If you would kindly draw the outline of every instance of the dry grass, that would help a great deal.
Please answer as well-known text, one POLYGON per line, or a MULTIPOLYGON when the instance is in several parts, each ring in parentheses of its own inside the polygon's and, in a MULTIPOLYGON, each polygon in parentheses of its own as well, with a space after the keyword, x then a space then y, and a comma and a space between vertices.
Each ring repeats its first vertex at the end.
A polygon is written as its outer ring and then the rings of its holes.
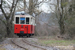
POLYGON ((74 45, 75 44, 75 40, 41 40, 40 38, 39 42, 45 45, 50 46, 65 46, 74 45))
POLYGON ((59 48, 63 50, 67 50, 65 49, 69 50, 73 50, 75 48, 73 47, 75 43, 75 40, 69 40, 59 39, 55 37, 51 36, 53 37, 49 36, 51 37, 43 37, 39 38, 39 41, 38 42, 43 45, 46 46, 51 46, 59 48))

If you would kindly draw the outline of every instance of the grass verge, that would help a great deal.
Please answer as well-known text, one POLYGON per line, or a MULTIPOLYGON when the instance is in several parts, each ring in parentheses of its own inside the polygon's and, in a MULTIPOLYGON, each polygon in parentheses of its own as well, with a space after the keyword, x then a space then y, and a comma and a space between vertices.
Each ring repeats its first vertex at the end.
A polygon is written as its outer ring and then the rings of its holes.
POLYGON ((47 40, 43 39, 45 40, 39 39, 39 43, 40 43, 46 46, 65 46, 74 45, 75 44, 75 40, 47 40))

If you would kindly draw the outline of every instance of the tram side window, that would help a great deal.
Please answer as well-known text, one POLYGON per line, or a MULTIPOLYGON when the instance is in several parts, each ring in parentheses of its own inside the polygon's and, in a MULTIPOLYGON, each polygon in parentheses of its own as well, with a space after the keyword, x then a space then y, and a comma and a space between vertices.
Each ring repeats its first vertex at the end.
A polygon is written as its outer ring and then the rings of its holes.
POLYGON ((29 24, 29 18, 26 18, 26 24, 29 24))
POLYGON ((19 24, 19 17, 16 17, 16 24, 19 24))
POLYGON ((22 17, 20 19, 20 24, 25 24, 25 19, 26 18, 22 17))

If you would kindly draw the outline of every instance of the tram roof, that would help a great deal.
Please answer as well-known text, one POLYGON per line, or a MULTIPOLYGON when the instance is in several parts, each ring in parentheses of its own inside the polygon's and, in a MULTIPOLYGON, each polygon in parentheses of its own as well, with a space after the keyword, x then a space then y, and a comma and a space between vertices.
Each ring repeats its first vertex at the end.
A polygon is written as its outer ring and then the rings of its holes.
POLYGON ((24 15, 29 17, 33 17, 34 18, 33 16, 28 14, 23 11, 19 12, 15 12, 15 15, 24 15))
POLYGON ((32 16, 28 14, 23 11, 19 12, 15 12, 15 15, 23 15, 32 16))

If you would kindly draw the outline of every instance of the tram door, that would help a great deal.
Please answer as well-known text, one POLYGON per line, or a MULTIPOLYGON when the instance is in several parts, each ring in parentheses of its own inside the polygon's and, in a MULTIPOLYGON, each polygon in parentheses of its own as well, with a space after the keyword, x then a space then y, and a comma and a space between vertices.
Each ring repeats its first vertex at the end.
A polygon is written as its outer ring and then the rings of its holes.
POLYGON ((27 33, 27 26, 25 20, 26 22, 26 18, 24 17, 20 17, 20 18, 21 30, 22 32, 27 33))
POLYGON ((26 17, 21 17, 20 20, 21 27, 21 31, 24 31, 24 33, 29 33, 30 32, 29 23, 29 18, 28 17, 24 18, 26 17))

